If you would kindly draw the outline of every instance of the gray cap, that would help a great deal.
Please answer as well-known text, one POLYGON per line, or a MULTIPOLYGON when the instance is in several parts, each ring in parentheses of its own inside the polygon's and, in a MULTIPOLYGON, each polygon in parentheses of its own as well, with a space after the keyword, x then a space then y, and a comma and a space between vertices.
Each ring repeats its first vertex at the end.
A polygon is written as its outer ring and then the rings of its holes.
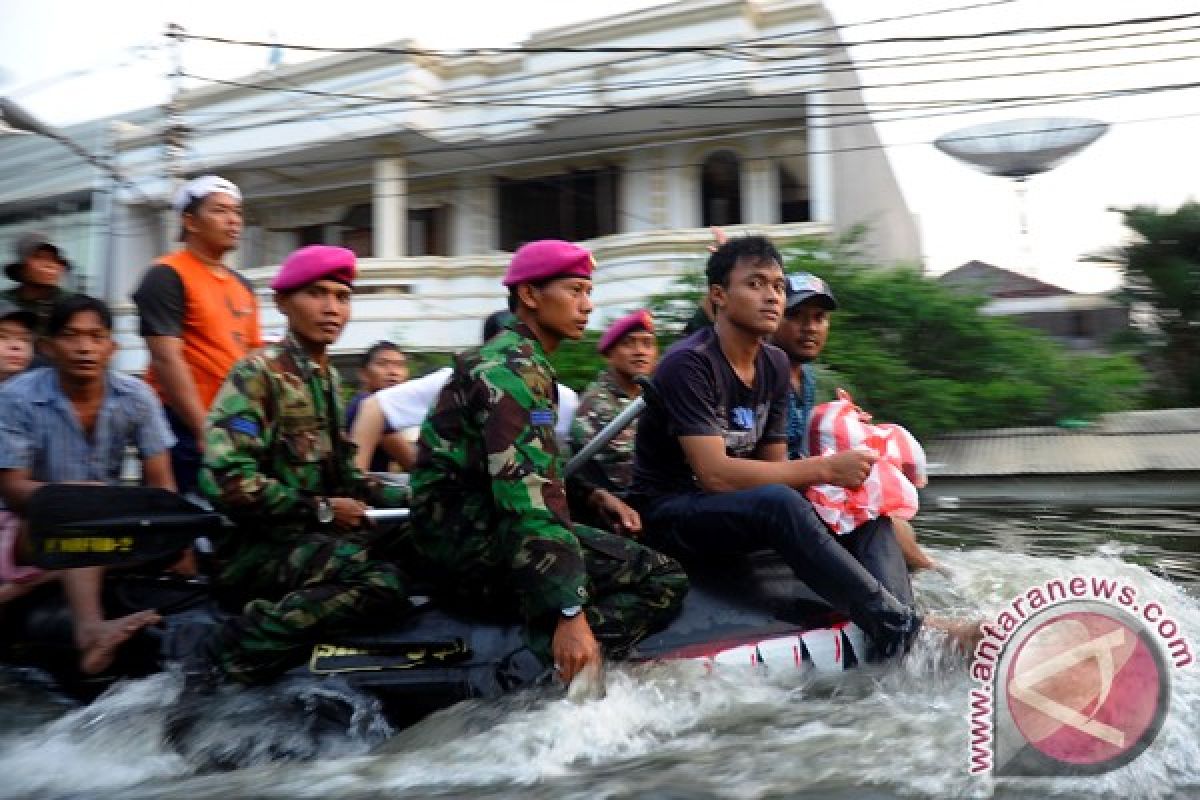
POLYGON ((828 284, 821 278, 810 273, 795 273, 786 276, 785 293, 786 297, 785 306, 785 314, 812 298, 818 298, 823 306, 829 310, 834 310, 838 309, 838 304, 828 284))

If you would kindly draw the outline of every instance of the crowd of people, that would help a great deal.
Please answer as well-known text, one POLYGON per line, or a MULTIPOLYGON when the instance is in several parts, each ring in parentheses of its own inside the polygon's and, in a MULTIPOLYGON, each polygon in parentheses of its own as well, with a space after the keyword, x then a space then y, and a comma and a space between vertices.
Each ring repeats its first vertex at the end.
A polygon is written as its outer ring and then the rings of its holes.
MULTIPOLYGON (((72 617, 82 673, 103 672, 123 642, 159 618, 154 610, 106 620, 102 604, 102 567, 43 572, 27 565, 25 514, 31 496, 46 482, 117 483, 132 451, 144 484, 200 496, 234 523, 233 533, 217 543, 215 587, 232 615, 199 645, 184 667, 195 685, 265 683, 303 660, 312 644, 337 634, 401 622, 411 611, 407 590, 415 578, 462 613, 524 621, 529 646, 567 681, 672 621, 689 587, 682 560, 773 549, 801 580, 867 632, 873 661, 904 653, 921 627, 908 572, 931 565, 909 526, 881 516, 844 536, 832 535, 801 491, 812 483, 858 487, 877 457, 861 450, 803 457, 816 391, 812 365, 822 351, 837 302, 825 282, 813 275, 786 275, 779 251, 764 237, 719 238, 707 264, 708 296, 694 331, 660 358, 653 317, 642 309, 611 322, 597 346, 607 365, 580 398, 558 382, 549 358, 564 341, 581 339, 591 317, 594 258, 579 245, 551 239, 527 243, 514 254, 503 278, 509 306, 487 318, 480 345, 457 356, 451 366, 411 380, 404 351, 382 341, 362 355, 358 393, 346 407, 329 351, 350 320, 357 264, 348 249, 314 244, 289 255, 269 286, 288 327, 281 341, 263 345, 254 291, 224 260, 242 234, 241 194, 233 183, 211 175, 184 184, 175 198, 182 247, 151 264, 133 295, 150 360, 146 381, 113 370, 113 317, 103 301, 60 288, 70 262, 46 236, 24 236, 6 273, 17 285, 0 299, 0 606, 47 583, 61 583, 72 617), (564 456, 578 450, 643 392, 647 378, 653 397, 639 423, 620 432, 584 468, 564 476, 564 456), (368 508, 410 506, 404 525, 374 526, 368 508), (376 477, 394 469, 410 473, 408 487, 376 477)), ((183 552, 171 569, 194 572, 196 562, 183 552)))

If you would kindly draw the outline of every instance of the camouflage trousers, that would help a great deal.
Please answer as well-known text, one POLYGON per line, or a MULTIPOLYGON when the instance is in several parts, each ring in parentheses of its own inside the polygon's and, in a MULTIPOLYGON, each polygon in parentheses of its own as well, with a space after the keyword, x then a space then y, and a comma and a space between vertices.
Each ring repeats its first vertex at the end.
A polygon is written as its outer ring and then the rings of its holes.
MULTIPOLYGON (((592 632, 610 657, 621 658, 646 635, 668 624, 678 613, 688 589, 688 578, 677 561, 630 539, 578 524, 573 527, 582 552, 589 598, 584 608, 592 632)), ((423 556, 418 550, 398 557, 433 581, 438 598, 475 616, 522 618, 526 626, 526 636, 531 648, 549 664, 551 640, 559 617, 531 611, 527 600, 535 589, 530 583, 538 579, 533 569, 515 569, 513 565, 534 561, 515 540, 506 540, 516 552, 492 553, 493 559, 486 564, 466 558, 447 558, 443 551, 435 561, 423 556)))
POLYGON ((400 573, 391 564, 370 559, 364 545, 322 534, 310 533, 277 540, 256 541, 238 546, 217 580, 222 598, 244 601, 241 615, 226 622, 209 646, 214 665, 230 678, 245 684, 263 683, 304 661, 312 646, 324 638, 368 627, 382 627, 406 616, 411 609, 400 573))

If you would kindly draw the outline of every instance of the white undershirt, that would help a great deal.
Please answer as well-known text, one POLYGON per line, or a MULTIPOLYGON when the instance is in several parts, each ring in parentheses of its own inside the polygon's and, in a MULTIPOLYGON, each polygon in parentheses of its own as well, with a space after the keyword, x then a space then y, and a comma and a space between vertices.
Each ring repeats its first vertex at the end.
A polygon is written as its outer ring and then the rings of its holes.
MULTIPOLYGON (((382 412, 392 430, 402 431, 418 426, 422 423, 435 403, 442 388, 450 378, 453 370, 449 367, 444 367, 428 375, 387 388, 375 393, 382 412)), ((555 431, 561 443, 568 441, 571 423, 579 404, 578 394, 568 387, 558 383, 559 404, 555 431)))

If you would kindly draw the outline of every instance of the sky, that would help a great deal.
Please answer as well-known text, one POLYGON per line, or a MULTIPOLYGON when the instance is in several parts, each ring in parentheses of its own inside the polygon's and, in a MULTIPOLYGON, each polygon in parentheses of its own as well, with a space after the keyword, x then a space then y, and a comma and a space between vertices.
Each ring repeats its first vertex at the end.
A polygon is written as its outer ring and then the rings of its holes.
MULTIPOLYGON (((1140 204, 1171 208, 1197 196, 1200 183, 1200 88, 1068 103, 1042 102, 1029 108, 894 120, 896 104, 984 98, 1036 97, 1189 83, 1200 73, 1200 19, 1030 37, 939 42, 878 42, 885 38, 979 33, 1016 28, 1053 26, 1197 12, 1195 0, 1004 0, 990 3, 983 0, 826 0, 857 63, 868 104, 876 111, 879 133, 907 201, 919 224, 927 270, 938 274, 974 258, 1018 270, 1078 291, 1106 291, 1119 280, 1113 270, 1079 262, 1082 257, 1119 244, 1125 233, 1115 209, 1140 204), (1029 236, 1020 236, 1018 198, 1010 181, 980 174, 934 149, 934 138, 969 125, 1015 117, 1091 117, 1111 124, 1107 135, 1059 168, 1028 181, 1025 205, 1029 236), (1018 43, 1055 42, 1171 28, 1174 32, 1053 46, 1050 51, 1104 48, 1097 51, 998 59, 1014 51, 983 50, 1018 43), (957 51, 956 63, 933 65, 930 53, 957 51), (961 10, 887 22, 865 22, 953 8, 961 10)), ((428 47, 453 48, 514 45, 534 31, 659 4, 643 0, 567 3, 556 0, 443 0, 439 3, 288 0, 112 0, 105 4, 74 0, 0 0, 0 90, 49 122, 60 125, 164 102, 170 87, 163 33, 168 22, 177 22, 191 33, 330 46, 358 46, 408 38, 428 47)), ((182 48, 185 71, 228 80, 265 67, 264 50, 189 42, 182 48)))

